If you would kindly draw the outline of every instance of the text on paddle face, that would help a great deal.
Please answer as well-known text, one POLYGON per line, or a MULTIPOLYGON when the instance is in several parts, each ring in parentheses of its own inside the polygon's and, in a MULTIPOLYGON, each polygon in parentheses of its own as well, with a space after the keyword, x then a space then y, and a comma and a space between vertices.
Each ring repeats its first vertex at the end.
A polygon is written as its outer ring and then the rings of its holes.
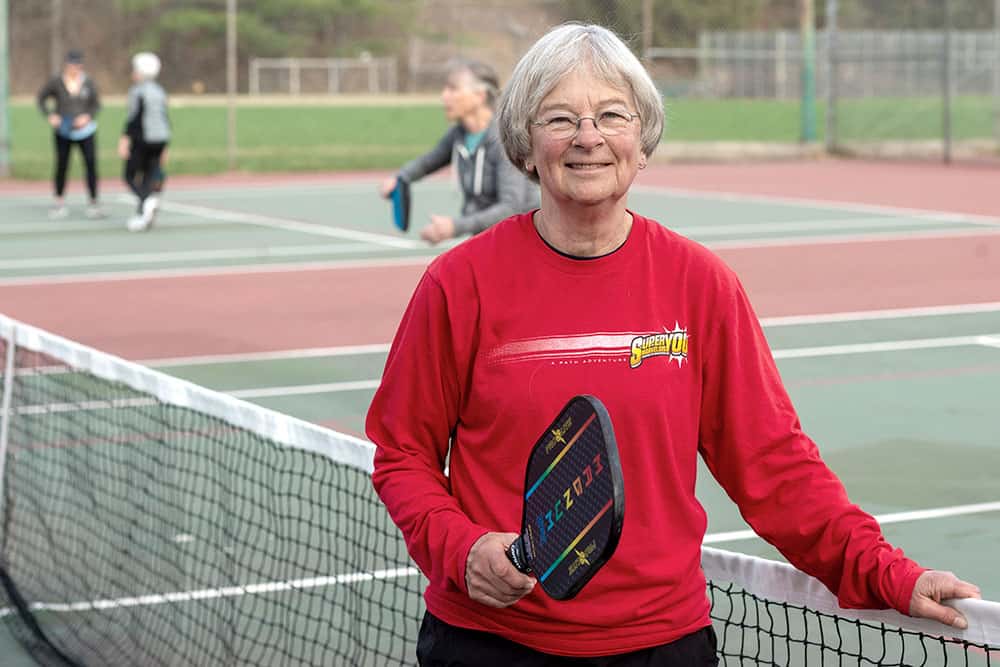
POLYGON ((576 503, 577 499, 592 485, 596 477, 600 475, 605 469, 601 461, 601 455, 599 452, 581 471, 563 493, 558 496, 553 503, 552 507, 543 513, 539 513, 536 517, 536 524, 539 530, 539 545, 545 544, 551 531, 555 526, 576 503))

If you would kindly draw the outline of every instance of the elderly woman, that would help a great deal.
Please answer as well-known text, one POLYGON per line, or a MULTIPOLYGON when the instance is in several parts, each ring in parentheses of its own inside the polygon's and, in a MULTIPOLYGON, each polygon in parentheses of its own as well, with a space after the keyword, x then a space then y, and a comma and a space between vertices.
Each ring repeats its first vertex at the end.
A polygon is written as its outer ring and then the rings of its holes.
POLYGON ((167 146, 171 136, 171 127, 168 115, 168 100, 166 92, 156 79, 161 69, 161 61, 156 54, 149 52, 139 52, 132 57, 132 76, 133 84, 128 90, 126 118, 122 134, 119 139, 117 153, 125 161, 123 176, 126 184, 137 197, 137 213, 126 222, 128 231, 144 231, 149 229, 155 220, 165 179, 162 166, 166 159, 167 146))
MULTIPOLYGON (((510 164, 499 141, 494 121, 494 107, 499 90, 498 77, 492 68, 480 62, 460 59, 451 62, 441 97, 447 119, 454 124, 430 152, 407 163, 398 173, 398 178, 411 183, 452 163, 456 171, 463 198, 461 214, 457 217, 432 214, 430 223, 421 229, 420 237, 432 245, 457 236, 478 233, 510 215, 535 208, 538 203, 537 188, 510 164)), ((388 197, 396 185, 396 176, 381 183, 381 195, 388 197)))
POLYGON ((100 109, 98 90, 94 82, 85 72, 82 51, 72 50, 67 53, 61 72, 48 80, 37 94, 37 106, 53 130, 53 141, 56 157, 53 180, 55 199, 49 215, 53 218, 64 218, 69 214, 65 204, 64 195, 71 148, 75 145, 79 147, 84 159, 89 200, 86 215, 91 218, 103 218, 104 214, 98 203, 98 177, 96 155, 97 114, 100 109))
POLYGON ((438 258, 428 267, 404 315, 368 416, 367 432, 377 446, 373 483, 429 582, 417 654, 423 664, 544 665, 556 655, 589 659, 581 664, 641 665, 717 665, 700 552, 707 516, 693 493, 699 453, 753 528, 794 564, 822 580, 847 607, 888 607, 962 626, 964 619, 935 599, 977 596, 979 590, 947 573, 926 571, 885 541, 875 520, 852 503, 800 426, 751 305, 735 275, 713 253, 627 208, 628 189, 659 141, 663 122, 662 101, 643 66, 615 35, 595 25, 563 25, 541 38, 518 63, 498 110, 501 137, 512 163, 541 184, 541 208, 508 219, 438 258), (603 400, 615 424, 628 507, 617 552, 572 602, 555 602, 533 588, 534 580, 512 568, 505 554, 519 526, 525 461, 537 437, 570 396, 588 392, 603 400), (666 354, 643 354, 642 340, 666 332, 682 336, 687 343, 666 354))

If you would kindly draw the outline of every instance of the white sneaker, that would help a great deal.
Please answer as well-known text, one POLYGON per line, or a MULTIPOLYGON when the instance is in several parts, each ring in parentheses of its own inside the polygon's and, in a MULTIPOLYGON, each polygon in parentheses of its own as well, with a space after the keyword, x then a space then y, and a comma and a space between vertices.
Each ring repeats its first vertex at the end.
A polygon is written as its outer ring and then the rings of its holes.
POLYGON ((127 229, 131 232, 141 232, 149 229, 149 225, 143 215, 133 215, 127 222, 127 229))
POLYGON ((53 205, 49 210, 48 215, 49 219, 55 220, 59 219, 63 219, 68 217, 68 208, 64 205, 53 205))
POLYGON ((156 214, 159 207, 159 196, 155 195, 149 195, 142 204, 142 217, 145 222, 147 228, 151 226, 155 220, 156 214))
POLYGON ((101 208, 99 204, 93 203, 90 203, 85 210, 85 214, 87 218, 92 219, 102 219, 106 217, 105 211, 101 208))

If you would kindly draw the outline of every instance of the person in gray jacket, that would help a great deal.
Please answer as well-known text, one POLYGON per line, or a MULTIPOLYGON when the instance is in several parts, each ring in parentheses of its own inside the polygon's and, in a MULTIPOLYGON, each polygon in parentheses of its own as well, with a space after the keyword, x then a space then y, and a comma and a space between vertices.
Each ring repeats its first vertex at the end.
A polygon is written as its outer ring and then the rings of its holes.
POLYGON ((128 91, 126 121, 118 146, 118 155, 125 160, 123 179, 138 199, 138 212, 128 222, 127 226, 130 231, 145 231, 152 225, 160 203, 160 196, 165 178, 162 165, 166 158, 166 149, 171 136, 171 130, 167 110, 167 96, 164 90, 156 81, 161 69, 160 59, 153 53, 143 52, 135 55, 132 60, 132 76, 134 83, 128 91))
MULTIPOLYGON (((457 236, 477 233, 511 215, 529 210, 539 205, 538 188, 510 163, 499 140, 494 120, 494 105, 499 93, 499 80, 493 68, 480 62, 462 59, 451 61, 441 97, 447 119, 455 123, 431 151, 409 162, 400 169, 398 178, 411 183, 450 164, 455 168, 463 197, 461 213, 456 217, 432 214, 430 223, 421 229, 420 237, 432 244, 457 236)), ((397 176, 382 182, 381 194, 388 198, 395 187, 397 176)))

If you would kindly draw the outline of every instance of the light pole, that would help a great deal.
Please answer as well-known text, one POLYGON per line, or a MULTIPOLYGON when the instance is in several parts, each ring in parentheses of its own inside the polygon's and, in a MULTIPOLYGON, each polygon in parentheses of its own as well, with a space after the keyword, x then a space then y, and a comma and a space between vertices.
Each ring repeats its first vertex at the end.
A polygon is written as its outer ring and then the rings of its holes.
POLYGON ((800 0, 800 30, 802 45, 802 74, 801 79, 802 85, 800 109, 801 113, 801 127, 800 138, 802 142, 810 142, 816 140, 815 65, 815 23, 814 0, 800 0))
POLYGON ((227 157, 229 170, 235 170, 237 165, 236 112, 237 77, 237 0, 227 0, 226 31, 227 90, 227 157))

